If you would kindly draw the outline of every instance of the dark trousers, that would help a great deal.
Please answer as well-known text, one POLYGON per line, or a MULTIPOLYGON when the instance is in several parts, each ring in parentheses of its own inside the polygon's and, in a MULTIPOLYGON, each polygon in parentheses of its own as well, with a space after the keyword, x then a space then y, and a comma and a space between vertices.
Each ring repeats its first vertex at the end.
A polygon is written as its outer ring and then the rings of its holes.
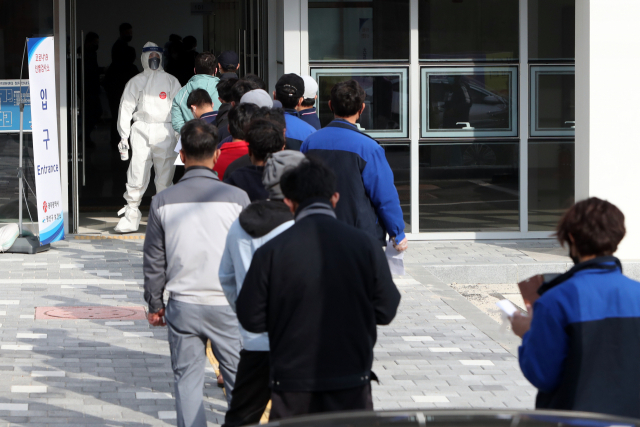
POLYGON ((349 389, 319 392, 295 392, 279 391, 273 390, 271 396, 272 404, 269 421, 291 417, 298 415, 310 414, 324 412, 333 412, 355 410, 373 410, 373 406, 371 390, 371 384, 365 386, 349 389))
POLYGON ((236 376, 235 386, 232 394, 230 406, 225 416, 225 421, 223 427, 236 427, 251 424, 258 424, 271 397, 271 391, 269 387, 270 366, 269 365, 269 351, 248 351, 244 349, 240 351, 240 359, 236 376))

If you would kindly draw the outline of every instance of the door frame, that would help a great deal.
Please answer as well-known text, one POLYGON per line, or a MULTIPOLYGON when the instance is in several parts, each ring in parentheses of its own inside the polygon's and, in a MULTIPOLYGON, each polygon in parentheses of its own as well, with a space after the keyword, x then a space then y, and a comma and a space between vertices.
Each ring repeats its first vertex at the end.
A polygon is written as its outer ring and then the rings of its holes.
POLYGON ((54 25, 54 44, 56 51, 56 88, 58 104, 58 136, 59 146, 61 190, 61 201, 63 213, 64 225, 64 230, 66 235, 72 234, 78 231, 71 226, 69 191, 68 192, 69 179, 68 146, 68 132, 67 119, 70 113, 67 96, 67 31, 66 27, 67 21, 66 0, 53 0, 54 25))

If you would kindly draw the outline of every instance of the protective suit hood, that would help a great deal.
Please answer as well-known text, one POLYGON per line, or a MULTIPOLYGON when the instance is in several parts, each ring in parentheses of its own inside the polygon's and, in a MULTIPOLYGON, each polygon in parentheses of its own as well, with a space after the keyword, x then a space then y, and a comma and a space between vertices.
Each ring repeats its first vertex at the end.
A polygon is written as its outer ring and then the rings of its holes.
POLYGON ((152 42, 148 42, 144 45, 141 57, 141 61, 144 72, 162 71, 163 69, 162 62, 163 64, 163 49, 156 44, 152 42), (157 52, 160 56, 160 62, 158 70, 151 70, 149 67, 149 58, 152 52, 157 52))

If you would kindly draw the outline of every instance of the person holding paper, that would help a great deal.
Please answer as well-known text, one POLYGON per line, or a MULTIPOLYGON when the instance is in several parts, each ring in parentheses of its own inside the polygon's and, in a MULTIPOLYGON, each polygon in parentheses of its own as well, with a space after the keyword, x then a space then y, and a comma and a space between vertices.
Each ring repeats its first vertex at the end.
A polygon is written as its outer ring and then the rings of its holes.
POLYGON ((385 236, 388 233, 395 248, 400 251, 407 249, 408 243, 405 234, 405 224, 397 190, 395 186, 393 173, 386 158, 385 151, 375 140, 358 130, 356 124, 364 110, 366 94, 363 88, 354 80, 337 83, 332 89, 329 107, 333 112, 335 119, 325 127, 307 137, 299 150, 303 153, 320 158, 333 170, 337 177, 338 191, 342 197, 336 209, 338 219, 362 230, 378 240, 382 247, 387 244, 385 236))
POLYGON ((524 339, 519 350, 519 361, 523 374, 539 390, 535 408, 585 411, 640 418, 640 370, 637 365, 640 357, 640 284, 623 275, 620 261, 613 256, 625 234, 624 216, 618 208, 609 202, 593 198, 578 203, 568 210, 560 221, 556 234, 562 245, 567 244, 575 266, 567 272, 542 285, 538 290, 539 297, 528 309, 528 315, 516 313, 511 317, 513 332, 524 339))

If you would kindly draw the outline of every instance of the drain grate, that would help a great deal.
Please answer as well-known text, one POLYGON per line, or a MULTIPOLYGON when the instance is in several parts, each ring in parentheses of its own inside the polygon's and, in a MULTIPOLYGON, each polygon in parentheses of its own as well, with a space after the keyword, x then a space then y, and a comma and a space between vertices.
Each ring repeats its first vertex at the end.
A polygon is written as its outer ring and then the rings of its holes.
POLYGON ((124 307, 102 306, 61 306, 57 307, 36 307, 35 320, 51 320, 56 319, 61 320, 84 319, 117 319, 140 320, 146 319, 146 313, 144 307, 124 307))

